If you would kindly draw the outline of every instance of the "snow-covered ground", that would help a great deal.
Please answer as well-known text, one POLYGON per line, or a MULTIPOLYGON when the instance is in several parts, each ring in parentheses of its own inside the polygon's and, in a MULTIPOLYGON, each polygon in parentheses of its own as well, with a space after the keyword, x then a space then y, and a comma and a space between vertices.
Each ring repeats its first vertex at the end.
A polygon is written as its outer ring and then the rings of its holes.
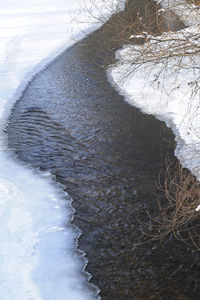
POLYGON ((159 1, 163 6, 163 10, 169 8, 179 15, 188 27, 175 33, 171 32, 165 33, 158 37, 152 36, 144 32, 143 35, 148 41, 142 45, 137 46, 131 45, 127 45, 117 52, 118 61, 116 65, 110 68, 108 75, 113 84, 125 98, 127 102, 139 108, 147 114, 152 114, 161 120, 164 120, 168 126, 172 128, 176 137, 177 145, 175 153, 183 166, 189 169, 200 179, 200 55, 200 8, 181 0, 159 1))
POLYGON ((111 9, 119 1, 113 0, 111 5, 101 0, 95 1, 93 6, 89 0, 2 0, 0 4, 0 299, 5 300, 72 300, 93 299, 97 297, 84 286, 84 277, 80 274, 84 266, 84 261, 74 254, 76 245, 77 231, 68 225, 73 215, 69 196, 64 193, 62 187, 55 184, 48 174, 41 174, 16 163, 6 152, 6 141, 3 132, 10 110, 31 78, 58 54, 82 37, 90 30, 97 28, 101 24, 94 16, 101 18, 100 11, 107 16, 111 13, 111 9), (85 7, 89 8, 91 13, 84 9, 85 7))

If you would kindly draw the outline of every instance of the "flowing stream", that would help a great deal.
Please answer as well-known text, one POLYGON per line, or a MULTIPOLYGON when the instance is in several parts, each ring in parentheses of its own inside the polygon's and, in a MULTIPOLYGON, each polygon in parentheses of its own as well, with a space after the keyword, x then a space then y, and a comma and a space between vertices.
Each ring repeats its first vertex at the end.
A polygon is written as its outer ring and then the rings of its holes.
POLYGON ((173 152, 173 136, 170 130, 166 128, 165 124, 148 115, 144 115, 138 110, 128 105, 108 83, 105 70, 100 67, 102 63, 101 58, 92 59, 94 54, 89 37, 62 53, 56 60, 34 78, 14 107, 12 111, 7 129, 9 147, 20 160, 41 170, 50 172, 55 176, 55 180, 64 185, 67 192, 72 198, 75 211, 74 224, 82 230, 82 235, 79 241, 79 248, 85 252, 88 260, 87 270, 92 275, 91 282, 100 287, 102 299, 197 299, 200 291, 198 283, 199 266, 196 262, 197 258, 191 255, 191 251, 181 242, 175 240, 171 237, 162 243, 156 241, 136 246, 142 241, 141 224, 136 220, 135 215, 143 221, 148 221, 145 211, 154 209, 157 204, 157 200, 164 200, 164 196, 156 187, 160 170, 164 167, 164 157, 173 152))

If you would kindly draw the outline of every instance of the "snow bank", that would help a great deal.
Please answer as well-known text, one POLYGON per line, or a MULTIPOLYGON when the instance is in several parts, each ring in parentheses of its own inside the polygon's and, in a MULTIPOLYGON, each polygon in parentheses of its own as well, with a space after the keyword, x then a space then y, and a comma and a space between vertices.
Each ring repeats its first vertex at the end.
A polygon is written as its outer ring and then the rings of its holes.
MULTIPOLYGON (((183 166, 189 169, 200 179, 200 88, 199 84, 200 74, 200 59, 199 55, 200 43, 200 28, 199 17, 200 12, 199 8, 194 11, 194 7, 187 4, 184 8, 186 14, 180 14, 184 21, 186 15, 191 17, 190 12, 193 11, 193 15, 199 16, 186 20, 192 24, 186 29, 173 33, 174 32, 165 33, 159 37, 154 37, 145 33, 144 34, 148 42, 143 45, 136 46, 132 45, 124 46, 122 50, 118 51, 116 55, 118 61, 116 65, 110 68, 108 75, 112 83, 121 94, 125 96, 125 100, 132 105, 137 107, 147 114, 152 114, 161 120, 164 120, 168 126, 172 128, 176 137, 177 145, 175 153, 183 166)), ((158 1, 164 4, 164 8, 170 5, 170 9, 174 9, 176 14, 185 1, 158 1)))
MULTIPOLYGON (((13 105, 31 78, 49 62, 78 39, 82 37, 99 26, 103 17, 100 13, 102 9, 107 18, 112 13, 110 4, 101 0, 97 1, 93 4, 88 0, 8 0, 1 1, 0 8, 0 299, 16 300, 37 300, 41 299, 56 300, 80 300, 97 298, 94 291, 90 291, 86 284, 86 280, 81 273, 86 261, 75 255, 76 241, 79 232, 69 225, 73 214, 70 197, 63 192, 63 188, 58 186, 49 178, 43 178, 41 174, 37 174, 13 161, 6 153, 6 144, 3 133, 7 118, 13 105)), ((117 0, 112 0, 112 6, 117 10, 117 0)))

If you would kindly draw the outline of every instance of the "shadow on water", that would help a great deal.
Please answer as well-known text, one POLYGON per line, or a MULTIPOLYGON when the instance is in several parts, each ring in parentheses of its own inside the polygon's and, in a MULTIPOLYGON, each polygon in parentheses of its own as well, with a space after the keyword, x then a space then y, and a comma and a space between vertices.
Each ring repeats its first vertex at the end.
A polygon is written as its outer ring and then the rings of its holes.
POLYGON ((10 117, 7 130, 9 147, 14 151, 21 160, 43 170, 49 170, 55 175, 57 180, 66 186, 66 191, 73 197, 73 206, 76 210, 74 222, 84 232, 79 241, 79 248, 84 250, 89 261, 87 269, 92 275, 91 281, 101 288, 101 299, 197 299, 199 294, 198 278, 199 266, 194 265, 194 260, 189 249, 183 244, 170 238, 162 243, 156 241, 138 246, 134 245, 143 241, 140 225, 135 218, 135 214, 144 221, 148 221, 145 211, 154 209, 158 200, 165 201, 164 195, 157 190, 156 186, 160 170, 164 168, 164 157, 173 151, 173 136, 170 130, 166 128, 165 124, 148 115, 143 114, 135 108, 128 105, 108 83, 105 71, 101 69, 101 60, 93 46, 94 38, 98 36, 99 31, 66 51, 55 61, 43 71, 35 77, 15 106, 10 117), (97 57, 95 64, 91 57, 97 57))

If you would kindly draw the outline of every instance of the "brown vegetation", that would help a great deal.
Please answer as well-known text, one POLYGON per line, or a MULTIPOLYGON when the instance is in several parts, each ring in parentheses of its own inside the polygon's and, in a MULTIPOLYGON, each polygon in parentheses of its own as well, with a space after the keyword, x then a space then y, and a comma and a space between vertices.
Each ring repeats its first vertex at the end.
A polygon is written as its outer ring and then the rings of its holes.
POLYGON ((158 203, 158 210, 153 214, 148 211, 147 213, 150 220, 150 224, 139 222, 143 225, 145 237, 148 239, 162 239, 167 237, 172 232, 176 238, 182 240, 191 246, 191 241, 196 251, 200 249, 200 236, 199 231, 200 225, 199 218, 199 214, 196 210, 200 202, 200 183, 190 171, 184 168, 176 160, 170 163, 168 162, 165 164, 167 165, 163 180, 159 182, 158 189, 165 194, 167 201, 158 203))
POLYGON ((200 5, 200 0, 187 0, 193 4, 198 5, 200 5))

